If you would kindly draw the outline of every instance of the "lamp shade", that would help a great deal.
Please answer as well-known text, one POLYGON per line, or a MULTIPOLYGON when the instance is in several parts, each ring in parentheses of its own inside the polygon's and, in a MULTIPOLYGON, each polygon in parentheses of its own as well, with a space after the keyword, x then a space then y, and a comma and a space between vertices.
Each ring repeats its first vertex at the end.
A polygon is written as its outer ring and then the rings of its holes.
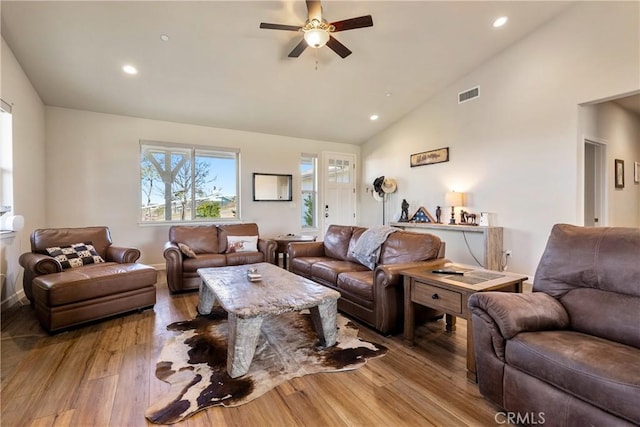
POLYGON ((447 206, 456 207, 463 206, 463 194, 465 193, 459 192, 447 192, 445 196, 445 202, 447 206))
POLYGON ((0 230, 13 231, 21 231, 24 226, 24 217, 20 215, 14 215, 10 212, 0 216, 0 230))
POLYGON ((304 38, 307 43, 311 47, 316 48, 320 48, 326 44, 330 37, 328 31, 318 28, 314 28, 309 30, 304 33, 304 38))

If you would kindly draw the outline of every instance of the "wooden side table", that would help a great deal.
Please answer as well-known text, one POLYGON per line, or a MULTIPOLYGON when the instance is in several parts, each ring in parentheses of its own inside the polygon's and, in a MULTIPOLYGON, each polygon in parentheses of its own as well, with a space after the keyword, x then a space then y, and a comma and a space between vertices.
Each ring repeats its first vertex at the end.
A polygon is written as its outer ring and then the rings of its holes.
POLYGON ((287 255, 288 247, 289 243, 294 242, 314 242, 317 237, 308 235, 285 235, 272 238, 277 244, 276 253, 276 259, 279 259, 279 254, 282 253, 283 255, 283 267, 286 271, 287 267, 287 255))
POLYGON ((496 272, 453 263, 446 263, 441 269, 460 271, 463 275, 433 273, 431 269, 416 268, 400 271, 404 278, 404 339, 412 346, 414 342, 415 318, 414 305, 418 304, 445 312, 447 316, 447 330, 453 330, 449 321, 451 316, 464 318, 467 322, 467 379, 477 383, 475 356, 473 342, 473 331, 470 312, 467 306, 468 297, 476 292, 497 291, 522 293, 523 282, 529 278, 523 275, 507 272, 496 272))

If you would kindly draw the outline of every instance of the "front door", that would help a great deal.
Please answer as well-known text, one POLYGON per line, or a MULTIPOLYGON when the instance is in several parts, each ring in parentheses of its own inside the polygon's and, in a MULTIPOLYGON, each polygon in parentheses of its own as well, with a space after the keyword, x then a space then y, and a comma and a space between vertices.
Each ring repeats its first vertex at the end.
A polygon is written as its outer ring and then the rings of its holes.
POLYGON ((337 153, 323 152, 323 178, 324 194, 321 212, 321 216, 323 223, 322 231, 326 231, 327 227, 332 224, 345 225, 354 225, 356 217, 356 202, 355 155, 347 153, 337 153))

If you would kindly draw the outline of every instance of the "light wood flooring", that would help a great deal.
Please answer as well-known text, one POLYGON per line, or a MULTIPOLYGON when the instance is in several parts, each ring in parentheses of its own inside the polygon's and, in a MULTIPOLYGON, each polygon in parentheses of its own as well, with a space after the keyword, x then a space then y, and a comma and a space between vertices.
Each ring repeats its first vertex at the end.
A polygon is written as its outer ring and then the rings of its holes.
MULTIPOLYGON (((148 405, 168 390, 169 386, 155 377, 155 364, 163 344, 172 333, 165 330, 168 323, 195 317, 198 292, 175 295, 169 294, 163 272, 159 272, 157 303, 154 309, 110 319, 51 336, 41 329, 30 306, 12 307, 1 314, 1 426, 113 426, 117 427, 153 425, 143 417, 148 405)), ((400 335, 385 337, 360 324, 360 337, 381 343, 391 349, 386 356, 369 361, 365 366, 355 371, 309 375, 286 383, 248 404, 233 408, 214 407, 200 412, 178 425, 187 426, 496 426, 495 415, 500 409, 486 401, 479 393, 477 385, 467 381, 465 367, 466 341, 466 321, 458 319, 456 332, 444 332, 444 321, 433 322, 416 328, 417 346, 407 348, 400 335)))

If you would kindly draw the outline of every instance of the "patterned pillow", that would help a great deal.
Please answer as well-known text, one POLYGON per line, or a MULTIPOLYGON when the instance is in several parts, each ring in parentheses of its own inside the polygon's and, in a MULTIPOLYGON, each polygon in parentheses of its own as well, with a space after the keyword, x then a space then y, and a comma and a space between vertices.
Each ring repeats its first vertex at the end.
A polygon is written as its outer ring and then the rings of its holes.
POLYGON ((190 258, 196 258, 196 255, 194 251, 187 245, 182 243, 178 243, 178 246, 181 252, 186 256, 190 258))
POLYGON ((227 248, 226 253, 243 252, 257 252, 257 246, 258 236, 228 236, 227 241, 227 248))
POLYGON ((63 269, 79 267, 90 264, 105 262, 103 258, 97 253, 93 245, 84 243, 78 243, 67 246, 46 248, 46 252, 51 256, 58 260, 61 264, 63 269))

